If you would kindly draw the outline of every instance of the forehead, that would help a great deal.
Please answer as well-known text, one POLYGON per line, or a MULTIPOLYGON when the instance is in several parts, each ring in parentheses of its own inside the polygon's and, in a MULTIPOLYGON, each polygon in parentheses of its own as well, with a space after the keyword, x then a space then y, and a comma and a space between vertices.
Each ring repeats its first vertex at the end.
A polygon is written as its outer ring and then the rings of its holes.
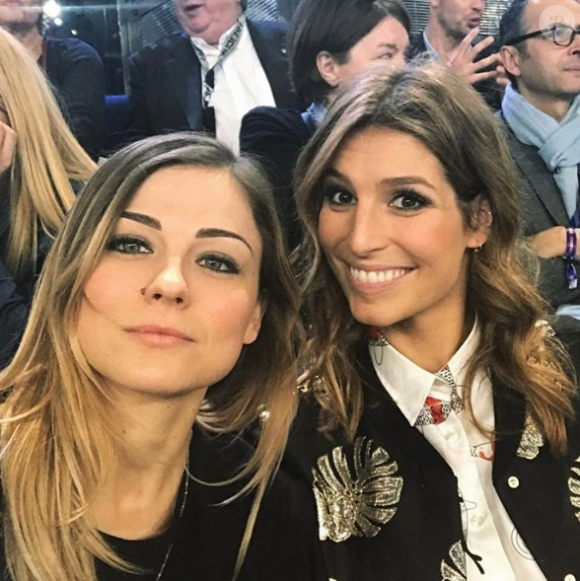
POLYGON ((420 140, 411 135, 395 130, 384 128, 368 128, 354 135, 346 141, 339 151, 332 168, 347 176, 361 180, 372 180, 409 175, 417 175, 426 174, 439 180, 445 179, 444 170, 440 162, 420 140))
POLYGON ((406 37, 407 33, 402 23, 398 19, 393 16, 385 16, 363 39, 365 39, 384 44, 392 43, 399 39, 402 35, 406 37))
POLYGON ((527 6, 524 13, 524 23, 527 31, 531 31, 543 29, 555 24, 561 23, 576 27, 580 25, 580 4, 573 0, 531 0, 527 6))
POLYGON ((209 227, 215 227, 233 229, 256 240, 260 239, 247 194, 228 170, 189 166, 177 166, 159 170, 147 178, 138 189, 135 195, 128 205, 127 210, 148 214, 158 219, 162 224, 164 231, 177 230, 181 231, 209 227))

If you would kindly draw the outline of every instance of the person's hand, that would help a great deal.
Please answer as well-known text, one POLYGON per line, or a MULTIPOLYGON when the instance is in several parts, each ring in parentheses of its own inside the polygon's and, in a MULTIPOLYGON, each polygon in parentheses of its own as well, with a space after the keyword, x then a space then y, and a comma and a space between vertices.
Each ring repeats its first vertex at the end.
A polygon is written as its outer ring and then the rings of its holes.
POLYGON ((564 255, 566 250, 566 228, 562 226, 555 226, 530 237, 529 241, 533 252, 542 258, 547 258, 560 257, 564 255))
POLYGON ((0 121, 0 175, 10 168, 13 162, 17 141, 17 134, 10 126, 0 121))
POLYGON ((484 50, 494 43, 493 37, 489 36, 472 47, 472 43, 479 33, 479 26, 469 32, 448 60, 447 65, 452 68, 470 84, 487 80, 497 79, 498 75, 497 67, 500 65, 500 57, 498 52, 476 62, 477 56, 484 50), (486 71, 484 70, 493 66, 493 70, 486 71))
POLYGON ((497 85, 499 86, 500 90, 504 91, 510 81, 507 75, 506 70, 504 66, 500 64, 496 68, 497 75, 495 80, 497 85))

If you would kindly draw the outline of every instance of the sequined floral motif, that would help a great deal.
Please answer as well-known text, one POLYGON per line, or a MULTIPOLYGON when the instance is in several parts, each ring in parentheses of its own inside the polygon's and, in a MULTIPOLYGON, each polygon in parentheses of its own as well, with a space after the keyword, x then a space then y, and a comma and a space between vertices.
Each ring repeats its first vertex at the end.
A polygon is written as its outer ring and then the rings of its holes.
POLYGON ((331 453, 318 459, 317 467, 313 469, 313 486, 318 513, 320 539, 342 542, 353 536, 370 538, 375 536, 380 530, 379 524, 385 524, 395 515, 403 486, 403 478, 395 475, 398 470, 397 462, 391 461, 389 455, 382 447, 374 447, 373 440, 363 437, 358 437, 353 445, 354 457, 354 478, 342 446, 334 448, 331 453))
MULTIPOLYGON (((570 501, 573 507, 580 509, 580 458, 579 456, 575 461, 575 465, 571 467, 571 471, 573 474, 568 481, 568 486, 571 494, 570 501)), ((580 521, 580 510, 575 513, 577 519, 580 521)))
POLYGON ((517 452, 517 456, 528 460, 532 460, 536 458, 539 452, 539 450, 544 444, 544 437, 535 420, 529 410, 527 411, 525 422, 524 429, 517 452))
POLYGON ((457 541, 451 548, 449 554, 452 565, 450 565, 443 560, 441 563, 441 569, 442 581, 466 581, 467 579, 465 556, 461 542, 457 541))

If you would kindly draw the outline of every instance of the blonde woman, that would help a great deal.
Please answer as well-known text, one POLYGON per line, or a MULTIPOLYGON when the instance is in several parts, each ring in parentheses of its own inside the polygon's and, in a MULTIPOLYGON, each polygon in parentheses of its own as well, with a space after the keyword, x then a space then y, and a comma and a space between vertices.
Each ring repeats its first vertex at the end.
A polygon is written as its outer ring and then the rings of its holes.
POLYGON ((317 579, 314 545, 314 507, 306 490, 282 474, 273 479, 295 410, 297 288, 287 261, 268 185, 253 163, 236 157, 216 140, 191 134, 177 134, 136 143, 108 160, 89 182, 56 240, 45 265, 24 338, 12 364, 0 375, 0 392, 7 393, 0 439, 3 505, 3 552, 13 581, 119 581, 208 581, 317 579), (237 435, 246 428, 255 451, 237 435))
POLYGON ((22 45, 8 33, 0 28, 0 369, 4 366, 13 354, 24 328, 35 281, 51 241, 61 226, 68 211, 75 201, 75 190, 92 175, 96 167, 77 142, 67 127, 41 71, 22 45))
MULTIPOLYGON (((378 72, 366 76, 337 99, 300 160, 298 206, 308 232, 302 254, 310 337, 310 387, 287 461, 311 485, 318 505, 319 534, 331 577, 341 581, 379 581, 568 580, 580 578, 580 427, 574 413, 579 405, 570 360, 544 321, 544 306, 526 275, 518 247, 519 201, 515 172, 503 134, 478 94, 451 71, 436 64, 392 73, 378 72)), ((569 337, 575 365, 580 362, 579 337, 569 337)))

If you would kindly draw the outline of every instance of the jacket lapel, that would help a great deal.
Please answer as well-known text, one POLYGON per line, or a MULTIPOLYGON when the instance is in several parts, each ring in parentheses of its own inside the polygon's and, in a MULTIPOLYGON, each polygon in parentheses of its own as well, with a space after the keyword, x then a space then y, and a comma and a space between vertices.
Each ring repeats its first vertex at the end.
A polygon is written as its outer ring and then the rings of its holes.
POLYGON ((247 20, 247 25, 254 47, 268 79, 274 98, 277 107, 282 108, 292 108, 296 105, 289 91, 288 64, 286 54, 286 48, 282 45, 280 34, 275 31, 271 31, 264 26, 259 28, 251 20, 247 20))
POLYGON ((366 341, 361 341, 357 347, 357 360, 361 373, 362 382, 365 387, 364 399, 364 411, 359 432, 363 432, 377 441, 379 445, 384 445, 389 453, 395 452, 399 458, 405 458, 409 461, 417 462, 423 469, 436 470, 445 473, 450 472, 447 464, 435 449, 415 426, 411 426, 397 405, 388 393, 375 372, 366 341))
POLYGON ((178 39, 166 66, 174 88, 175 94, 182 108, 191 130, 199 131, 203 129, 201 113, 201 68, 200 63, 191 44, 190 38, 183 33, 178 39))
POLYGON ((556 225, 565 225, 569 223, 569 218, 559 189, 556 184, 552 175, 546 167, 543 161, 538 155, 536 148, 522 143, 512 134, 509 135, 512 154, 515 162, 523 175, 523 179, 526 179, 539 198, 556 225))
POLYGON ((495 378, 492 377, 496 442, 493 466, 493 480, 497 483, 509 470, 516 455, 524 428, 526 413, 526 403, 523 394, 506 386, 495 378))

